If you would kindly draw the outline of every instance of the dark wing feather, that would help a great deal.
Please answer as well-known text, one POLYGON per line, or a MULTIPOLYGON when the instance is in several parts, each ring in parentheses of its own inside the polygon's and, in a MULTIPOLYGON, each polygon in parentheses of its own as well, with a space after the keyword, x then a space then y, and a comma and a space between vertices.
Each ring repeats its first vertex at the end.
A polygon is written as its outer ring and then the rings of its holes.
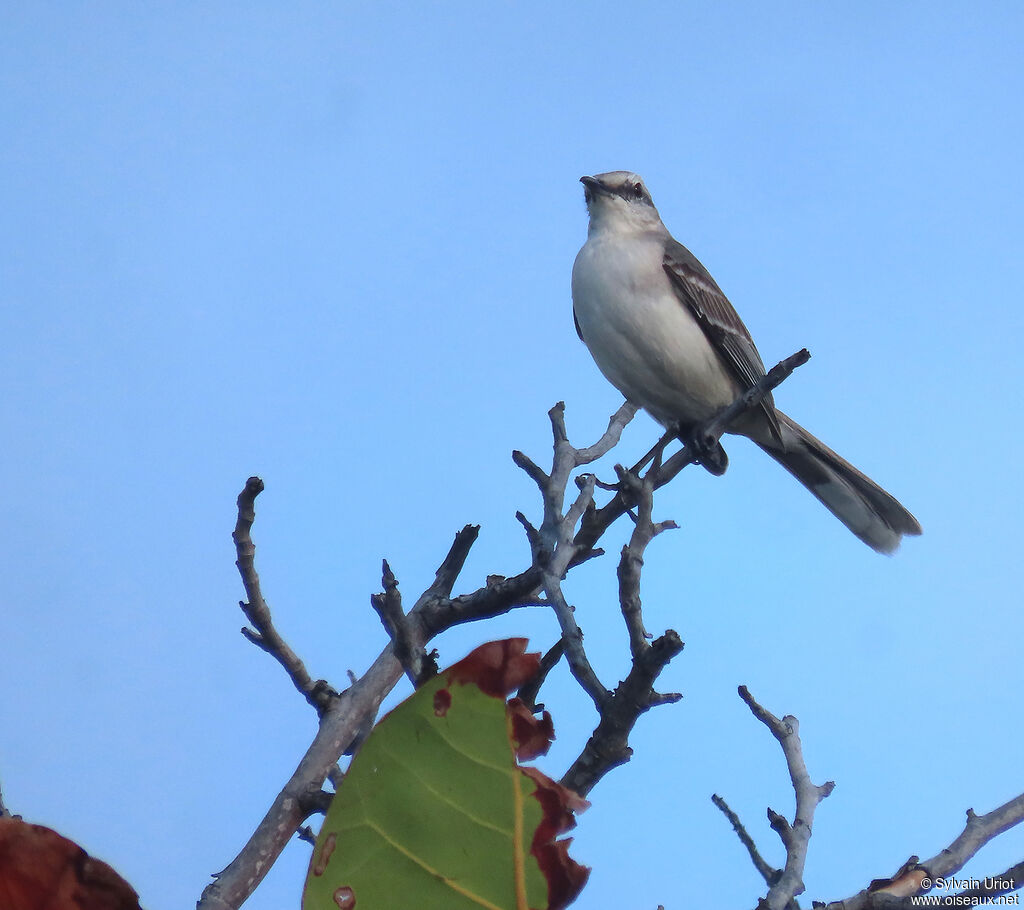
MULTIPOLYGON (((690 251, 670 237, 666 244, 663 266, 681 302, 688 308, 727 367, 746 390, 766 374, 765 367, 748 330, 733 307, 710 274, 690 251)), ((772 397, 769 393, 762 401, 760 406, 776 439, 781 443, 781 435, 772 397)))
POLYGON ((579 322, 576 313, 574 304, 573 309, 573 318, 576 332, 581 341, 585 342, 579 322))

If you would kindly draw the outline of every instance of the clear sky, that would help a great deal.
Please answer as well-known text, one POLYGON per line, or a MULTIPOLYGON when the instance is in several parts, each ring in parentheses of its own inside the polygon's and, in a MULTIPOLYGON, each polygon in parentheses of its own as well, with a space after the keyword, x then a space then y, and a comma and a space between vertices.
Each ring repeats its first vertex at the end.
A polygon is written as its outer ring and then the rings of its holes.
MULTIPOLYGON (((770 364, 806 345, 814 357, 777 394, 779 405, 903 500, 926 529, 890 560, 868 551, 761 451, 734 439, 725 478, 688 470, 658 497, 655 515, 681 524, 649 548, 643 591, 648 628, 677 628, 687 645, 662 682, 685 700, 644 716, 633 739, 637 757, 597 786, 573 852, 595 872, 578 906, 686 907, 699 895, 721 907, 752 906, 761 882, 709 795, 724 794, 776 864, 783 854, 763 811, 793 811, 781 751, 734 694, 742 682, 773 712, 797 714, 813 779, 838 783, 816 818, 804 899, 837 899, 952 840, 968 806, 986 812, 1021 791, 1020 388, 1024 14, 1019 3, 678 3, 674 4, 6 3, 0 11, 0 476, 0 782, 11 809, 72 836, 132 881, 149 910, 187 907, 240 847, 309 742, 316 720, 276 665, 239 635, 241 590, 230 539, 235 497, 250 473, 266 479, 254 531, 259 571, 280 628, 314 673, 343 686, 347 668, 362 672, 386 640, 368 600, 387 556, 411 604, 464 523, 483 524, 461 589, 525 567, 529 552, 513 513, 540 514, 535 488, 510 462, 512 448, 548 457, 547 407, 564 399, 573 440, 591 443, 620 402, 572 331, 568 274, 587 227, 579 175, 621 168, 643 173, 669 228, 701 258, 740 311, 770 364)), ((615 600, 614 557, 629 530, 619 526, 605 541, 611 556, 589 563, 566 582, 600 674, 612 686, 628 671, 626 642, 615 600)), ((543 767, 560 776, 595 721, 561 673, 545 693, 560 739, 543 767)), ((542 649, 556 637, 554 616, 536 611, 441 638, 442 660, 452 662, 483 638, 525 633, 542 649)), ((249 904, 257 910, 296 906, 309 848, 296 842, 249 904)), ((984 851, 974 873, 999 873, 1024 854, 1024 830, 984 851)), ((602 472, 647 450, 658 429, 640 416, 602 472)))

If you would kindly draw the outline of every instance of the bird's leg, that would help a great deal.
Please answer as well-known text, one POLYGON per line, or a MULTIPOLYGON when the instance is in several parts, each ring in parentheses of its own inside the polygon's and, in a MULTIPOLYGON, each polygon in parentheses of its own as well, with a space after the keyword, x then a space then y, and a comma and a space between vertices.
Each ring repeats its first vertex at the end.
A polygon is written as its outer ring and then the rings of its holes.
POLYGON ((707 432, 704 424, 699 424, 687 428, 679 427, 678 433, 679 437, 694 454, 696 463, 700 464, 710 473, 715 476, 720 476, 724 474, 728 466, 728 457, 716 434, 707 432))

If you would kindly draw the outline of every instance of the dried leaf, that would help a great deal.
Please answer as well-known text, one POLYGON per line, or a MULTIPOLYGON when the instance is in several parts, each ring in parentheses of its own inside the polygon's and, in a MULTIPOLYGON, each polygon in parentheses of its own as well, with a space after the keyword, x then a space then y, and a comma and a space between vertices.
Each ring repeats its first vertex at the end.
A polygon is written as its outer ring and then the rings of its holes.
POLYGON ((0 906, 5 910, 139 910, 138 895, 109 865, 88 855, 81 847, 51 829, 12 818, 1 818, 0 823, 0 906))

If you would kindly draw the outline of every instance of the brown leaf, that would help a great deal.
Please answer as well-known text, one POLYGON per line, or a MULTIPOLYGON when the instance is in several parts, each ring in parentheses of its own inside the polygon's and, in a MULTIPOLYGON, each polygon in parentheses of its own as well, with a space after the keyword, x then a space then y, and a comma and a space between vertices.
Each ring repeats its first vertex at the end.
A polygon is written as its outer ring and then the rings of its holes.
POLYGON ((574 812, 584 811, 591 804, 571 790, 556 782, 535 768, 525 767, 520 770, 537 784, 534 796, 540 802, 544 815, 533 836, 531 851, 547 881, 548 887, 548 910, 560 910, 570 904, 579 894, 589 877, 590 869, 581 865, 567 855, 572 839, 556 840, 556 836, 576 826, 574 812))
POLYGON ((88 855, 81 847, 51 829, 12 818, 1 818, 0 823, 0 906, 5 910, 139 910, 138 895, 109 865, 88 855))
POLYGON ((539 719, 530 711, 520 698, 513 698, 508 701, 507 710, 512 723, 512 731, 516 746, 516 756, 519 761, 528 761, 547 753, 554 738, 553 725, 550 714, 545 710, 539 719))
POLYGON ((524 653, 528 641, 524 637, 484 643, 446 671, 449 684, 473 682, 486 694, 499 698, 504 698, 533 676, 539 668, 540 653, 524 653))

